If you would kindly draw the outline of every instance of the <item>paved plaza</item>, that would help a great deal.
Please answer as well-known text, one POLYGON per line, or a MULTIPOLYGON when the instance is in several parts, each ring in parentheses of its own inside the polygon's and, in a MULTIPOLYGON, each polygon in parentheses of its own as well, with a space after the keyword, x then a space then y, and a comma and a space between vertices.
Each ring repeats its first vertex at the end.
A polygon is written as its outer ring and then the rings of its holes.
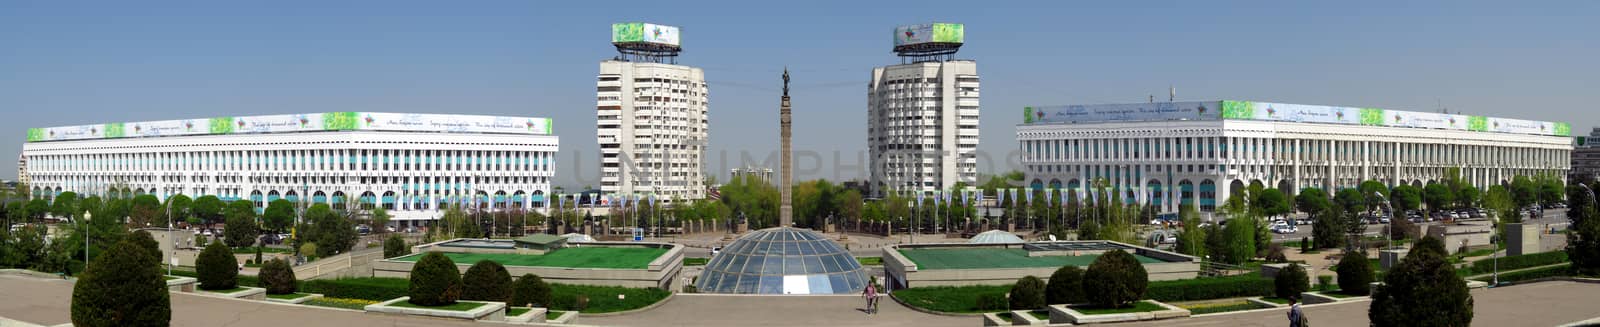
MULTIPOLYGON (((640 313, 606 317, 583 317, 578 321, 584 325, 631 326, 980 326, 981 318, 974 316, 945 316, 920 313, 885 299, 879 314, 870 316, 861 311, 862 299, 855 296, 779 296, 679 295, 660 307, 640 313)), ((251 326, 274 327, 289 324, 298 327, 333 326, 458 326, 475 325, 471 322, 373 314, 352 311, 217 298, 188 294, 173 293, 173 326, 251 326)), ((1551 326, 1600 317, 1600 284, 1569 282, 1546 282, 1472 291, 1476 302, 1474 326, 1551 326)), ((0 275, 0 294, 9 295, 5 301, 0 301, 0 317, 37 325, 49 326, 69 323, 71 283, 65 280, 7 275, 0 275)), ((1110 326, 1279 326, 1285 324, 1284 309, 1270 309, 1145 323, 1115 324, 1110 326)), ((1306 312, 1318 326, 1367 326, 1366 312, 1369 301, 1350 303, 1307 306, 1306 312)))

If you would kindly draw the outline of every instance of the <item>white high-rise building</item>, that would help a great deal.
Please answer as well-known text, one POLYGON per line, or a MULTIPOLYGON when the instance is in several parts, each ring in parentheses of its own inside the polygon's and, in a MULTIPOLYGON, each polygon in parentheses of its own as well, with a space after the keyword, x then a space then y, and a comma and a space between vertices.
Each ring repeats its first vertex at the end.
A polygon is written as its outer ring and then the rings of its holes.
POLYGON ((703 160, 708 137, 708 92, 703 69, 675 64, 677 51, 677 28, 668 26, 638 23, 622 23, 613 25, 613 42, 623 56, 600 62, 597 86, 597 137, 601 154, 601 192, 611 194, 653 194, 666 203, 676 198, 688 200, 704 198, 706 194, 703 173, 703 160))
POLYGON ((870 192, 875 195, 893 192, 949 190, 958 182, 974 185, 977 179, 977 149, 979 142, 979 79, 975 61, 954 59, 954 54, 962 40, 961 24, 935 24, 906 26, 896 29, 896 51, 906 63, 874 68, 868 88, 868 145, 870 161, 870 192))

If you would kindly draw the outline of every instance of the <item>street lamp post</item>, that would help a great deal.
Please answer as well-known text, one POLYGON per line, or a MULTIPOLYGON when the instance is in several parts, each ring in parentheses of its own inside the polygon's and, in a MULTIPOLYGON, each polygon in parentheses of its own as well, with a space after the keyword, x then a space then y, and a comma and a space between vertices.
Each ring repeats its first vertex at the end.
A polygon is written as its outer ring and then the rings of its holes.
MULTIPOLYGON (((1393 212, 1392 204, 1384 197, 1382 193, 1375 191, 1372 194, 1380 200, 1380 204, 1385 206, 1385 207, 1391 215, 1391 223, 1387 226, 1385 226, 1385 230, 1392 234, 1393 219, 1395 219, 1398 217, 1393 217, 1393 212)), ((1392 235, 1383 235, 1388 242, 1386 248, 1392 249, 1393 245, 1392 235)))

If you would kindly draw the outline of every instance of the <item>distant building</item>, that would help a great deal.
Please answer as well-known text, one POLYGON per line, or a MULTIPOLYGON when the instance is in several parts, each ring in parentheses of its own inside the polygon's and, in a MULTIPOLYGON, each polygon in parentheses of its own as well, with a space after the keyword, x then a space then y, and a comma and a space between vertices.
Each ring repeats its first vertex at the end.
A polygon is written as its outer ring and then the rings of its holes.
POLYGON ((1600 179, 1600 144, 1595 143, 1600 140, 1600 127, 1595 127, 1587 137, 1578 137, 1574 138, 1574 148, 1571 159, 1571 170, 1569 174, 1569 178, 1575 181, 1592 182, 1600 179))
POLYGON ((181 193, 193 198, 210 195, 225 201, 249 201, 259 210, 274 200, 360 209, 385 208, 399 227, 416 226, 439 217, 450 206, 475 206, 488 210, 529 208, 543 211, 555 169, 559 140, 552 132, 553 121, 547 118, 433 114, 361 112, 332 112, 300 114, 226 117, 111 123, 30 129, 23 153, 30 194, 49 198, 69 190, 80 194, 119 192, 128 196, 150 194, 162 199, 181 193))
POLYGON ((27 165, 27 159, 25 155, 19 153, 17 166, 18 172, 18 181, 21 185, 25 185, 30 184, 30 179, 28 174, 27 165))
POLYGON ((1180 204, 1195 204, 1202 212, 1211 212, 1231 196, 1242 194, 1252 183, 1287 191, 1291 195, 1311 186, 1333 193, 1371 179, 1393 186, 1404 184, 1419 187, 1440 181, 1448 168, 1459 168, 1464 181, 1481 189, 1508 182, 1518 175, 1566 175, 1573 149, 1570 127, 1567 123, 1380 109, 1237 101, 1192 101, 1119 104, 1024 107, 1025 121, 1016 128, 1028 188, 1074 190, 1081 195, 1096 181, 1106 181, 1106 191, 1117 192, 1125 202, 1154 205, 1164 212, 1177 211, 1180 204))
POLYGON ((747 167, 742 169, 738 168, 731 169, 729 182, 748 176, 754 177, 764 183, 771 183, 772 180, 773 170, 768 168, 747 167))

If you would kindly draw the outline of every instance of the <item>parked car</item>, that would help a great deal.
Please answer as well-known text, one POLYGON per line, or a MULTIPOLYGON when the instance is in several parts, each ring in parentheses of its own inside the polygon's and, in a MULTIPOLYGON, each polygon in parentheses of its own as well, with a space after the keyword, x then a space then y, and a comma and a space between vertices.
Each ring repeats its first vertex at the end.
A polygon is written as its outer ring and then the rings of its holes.
POLYGON ((1290 234, 1298 232, 1298 229, 1294 226, 1289 225, 1287 224, 1279 223, 1271 226, 1270 230, 1274 233, 1281 234, 1290 234))

